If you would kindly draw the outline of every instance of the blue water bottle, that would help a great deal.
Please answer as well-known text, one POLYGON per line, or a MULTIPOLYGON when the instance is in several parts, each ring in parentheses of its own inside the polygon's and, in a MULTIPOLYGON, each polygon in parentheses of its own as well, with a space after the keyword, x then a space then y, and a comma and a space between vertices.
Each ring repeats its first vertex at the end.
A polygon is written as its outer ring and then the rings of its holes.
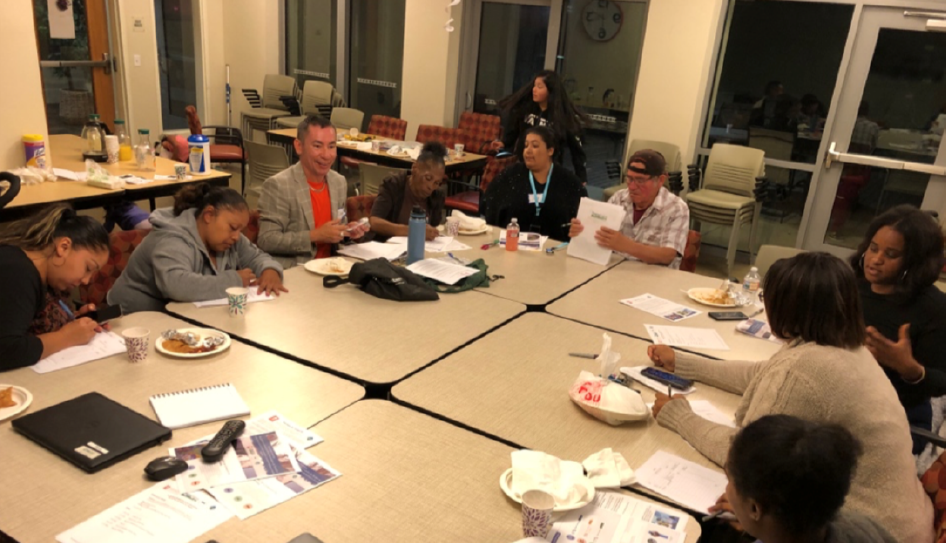
POLYGON ((424 259, 427 220, 425 211, 421 207, 415 206, 412 210, 409 222, 407 261, 408 265, 424 259))

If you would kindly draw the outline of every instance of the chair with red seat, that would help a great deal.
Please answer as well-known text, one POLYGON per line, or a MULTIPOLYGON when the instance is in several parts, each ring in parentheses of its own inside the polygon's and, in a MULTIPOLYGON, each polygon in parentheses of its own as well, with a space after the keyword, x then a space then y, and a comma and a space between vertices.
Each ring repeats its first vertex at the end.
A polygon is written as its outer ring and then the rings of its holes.
POLYGON ((453 148, 456 143, 463 143, 462 134, 459 129, 433 125, 425 125, 423 124, 418 127, 416 141, 422 144, 433 141, 438 141, 444 145, 449 149, 453 148))
POLYGON ((695 272, 701 247, 701 233, 697 231, 691 230, 688 233, 685 249, 680 266, 680 270, 683 271, 695 272))
POLYGON ((499 116, 469 112, 462 112, 457 128, 461 131, 461 141, 468 152, 486 155, 492 142, 499 139, 502 131, 501 120, 499 116))
POLYGON ((376 195, 358 195, 356 196, 348 197, 346 201, 346 207, 347 219, 350 221, 357 221, 370 216, 372 207, 377 197, 376 195))
POLYGON ((407 125, 407 121, 398 118, 381 115, 372 115, 367 130, 368 134, 380 136, 400 141, 404 140, 406 136, 407 125))
POLYGON ((240 129, 219 125, 212 125, 202 126, 195 107, 191 105, 185 108, 189 128, 192 135, 202 134, 211 139, 209 152, 211 162, 224 163, 239 163, 241 167, 241 182, 245 190, 246 154, 243 144, 243 136, 240 129), (205 129, 212 129, 214 133, 204 134, 205 129))
MULTIPOLYGON (((480 206, 483 195, 491 182, 504 170, 514 163, 518 159, 514 154, 503 158, 489 157, 480 181, 479 187, 475 190, 468 190, 446 197, 445 204, 446 208, 451 209, 457 209, 462 211, 476 214, 480 213, 480 206)), ((468 188, 470 186, 459 181, 448 180, 448 183, 461 185, 468 188)))
POLYGON ((151 230, 130 230, 126 231, 114 231, 109 236, 109 257, 106 264, 99 271, 88 285, 79 285, 80 298, 85 305, 90 303, 98 305, 105 303, 107 293, 112 287, 126 267, 132 253, 141 243, 151 230))

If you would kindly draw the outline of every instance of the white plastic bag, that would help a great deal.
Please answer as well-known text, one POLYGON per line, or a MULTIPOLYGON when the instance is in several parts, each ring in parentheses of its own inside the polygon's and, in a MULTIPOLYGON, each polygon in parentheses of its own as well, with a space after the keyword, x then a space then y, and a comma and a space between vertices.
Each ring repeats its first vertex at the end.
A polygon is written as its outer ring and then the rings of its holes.
POLYGON ((623 385, 610 381, 608 377, 617 375, 620 354, 611 351, 611 337, 607 334, 603 334, 603 343, 601 353, 597 358, 600 363, 600 375, 596 376, 589 372, 582 371, 569 390, 569 397, 585 411, 596 418, 614 426, 630 421, 643 420, 649 416, 649 410, 639 394, 623 385))

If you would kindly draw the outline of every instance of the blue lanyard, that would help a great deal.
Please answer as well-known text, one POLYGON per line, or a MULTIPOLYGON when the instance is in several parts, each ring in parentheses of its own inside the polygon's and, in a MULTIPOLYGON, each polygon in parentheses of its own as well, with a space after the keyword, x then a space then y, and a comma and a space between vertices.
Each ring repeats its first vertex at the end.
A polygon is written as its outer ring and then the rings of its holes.
POLYGON ((533 175, 531 171, 529 171, 529 177, 535 208, 536 206, 536 217, 540 216, 542 203, 544 204, 548 189, 550 184, 552 172, 555 164, 550 165, 550 166, 542 196, 541 203, 538 198, 533 175))

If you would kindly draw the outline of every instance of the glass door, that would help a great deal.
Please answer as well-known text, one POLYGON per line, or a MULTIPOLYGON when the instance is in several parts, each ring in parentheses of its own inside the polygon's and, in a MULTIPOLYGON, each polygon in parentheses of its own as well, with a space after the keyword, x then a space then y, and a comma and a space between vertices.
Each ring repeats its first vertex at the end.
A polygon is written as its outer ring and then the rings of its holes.
POLYGON ((461 102, 464 106, 463 110, 498 115, 497 102, 529 82, 538 71, 555 68, 555 53, 560 25, 562 0, 472 0, 464 15, 473 17, 472 31, 465 35, 463 71, 460 83, 461 102))
POLYGON ((33 0, 34 15, 49 134, 79 134, 90 113, 98 113, 105 124, 112 130, 115 116, 115 97, 112 77, 114 65, 109 46, 109 23, 105 0, 73 0, 66 2, 49 2, 45 0, 33 0))
POLYGON ((844 257, 859 244, 873 218, 893 206, 904 204, 941 211, 946 200, 946 154, 941 143, 946 123, 946 33, 928 30, 940 24, 946 24, 946 12, 916 14, 893 8, 864 7, 839 94, 835 117, 825 133, 828 143, 814 197, 811 201, 803 243, 804 249, 828 251, 844 257))

